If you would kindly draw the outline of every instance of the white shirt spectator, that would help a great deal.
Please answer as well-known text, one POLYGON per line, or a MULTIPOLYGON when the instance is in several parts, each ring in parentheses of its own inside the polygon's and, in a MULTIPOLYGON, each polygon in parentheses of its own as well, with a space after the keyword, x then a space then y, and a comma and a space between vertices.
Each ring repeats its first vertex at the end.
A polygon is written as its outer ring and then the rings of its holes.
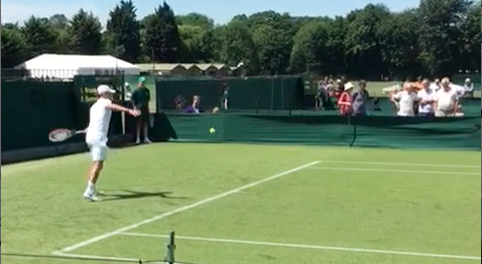
MULTIPOLYGON (((435 98, 436 91, 430 88, 428 89, 423 89, 418 92, 418 97, 420 101, 427 101, 425 102, 433 101, 435 98)), ((421 103, 419 106, 419 113, 426 114, 433 112, 433 108, 432 103, 422 105, 421 103)))
POLYGON ((399 110, 397 114, 399 116, 403 116, 410 117, 415 116, 414 109, 414 104, 418 99, 418 98, 417 94, 412 92, 410 93, 404 90, 394 95, 393 94, 393 98, 397 100, 398 104, 399 110))
POLYGON ((452 88, 448 91, 444 90, 445 89, 441 89, 435 94, 435 99, 437 103, 437 109, 434 110, 437 111, 445 113, 453 113, 455 109, 454 109, 456 101, 457 101, 457 96, 456 92, 452 88))
POLYGON ((450 84, 451 91, 452 89, 456 95, 456 96, 460 98, 461 97, 465 94, 465 87, 463 86, 458 85, 454 84, 450 84))
POLYGON ((439 84, 438 84, 434 82, 430 84, 430 89, 434 90, 435 91, 439 90, 440 88, 439 84))

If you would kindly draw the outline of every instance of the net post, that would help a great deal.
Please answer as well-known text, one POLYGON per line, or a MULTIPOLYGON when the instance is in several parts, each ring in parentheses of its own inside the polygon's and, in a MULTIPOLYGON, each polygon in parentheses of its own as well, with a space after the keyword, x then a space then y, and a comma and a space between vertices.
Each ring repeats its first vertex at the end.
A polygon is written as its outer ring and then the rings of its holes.
POLYGON ((175 257, 174 253, 176 245, 175 244, 175 232, 173 231, 172 230, 169 234, 167 249, 166 257, 165 258, 165 262, 169 264, 174 264, 175 262, 175 257))

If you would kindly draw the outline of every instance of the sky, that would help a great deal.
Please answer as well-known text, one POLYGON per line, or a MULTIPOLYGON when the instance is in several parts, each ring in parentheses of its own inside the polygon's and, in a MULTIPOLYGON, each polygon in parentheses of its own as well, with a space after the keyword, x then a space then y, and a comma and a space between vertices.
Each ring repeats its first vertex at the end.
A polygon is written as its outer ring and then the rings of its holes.
MULTIPOLYGON (((282 13, 286 12, 296 16, 328 16, 345 15, 354 9, 361 8, 370 3, 382 3, 386 5, 393 11, 401 11, 418 5, 419 0, 381 0, 377 1, 357 0, 341 0, 337 1, 329 0, 298 0, 292 1, 258 0, 243 0, 239 1, 219 0, 168 0, 167 2, 173 9, 177 15, 187 14, 193 12, 204 14, 215 20, 215 23, 224 24, 237 14, 250 14, 262 11, 271 10, 282 13)), ((43 17, 48 17, 55 14, 64 14, 69 18, 80 9, 91 11, 100 18, 101 22, 105 24, 108 18, 109 11, 113 9, 121 0, 83 0, 79 1, 59 0, 3 0, 1 7, 1 19, 2 23, 9 22, 21 22, 26 20, 32 15, 43 17)), ((153 12, 156 7, 163 1, 161 0, 133 0, 138 10, 137 15, 141 18, 153 12)))

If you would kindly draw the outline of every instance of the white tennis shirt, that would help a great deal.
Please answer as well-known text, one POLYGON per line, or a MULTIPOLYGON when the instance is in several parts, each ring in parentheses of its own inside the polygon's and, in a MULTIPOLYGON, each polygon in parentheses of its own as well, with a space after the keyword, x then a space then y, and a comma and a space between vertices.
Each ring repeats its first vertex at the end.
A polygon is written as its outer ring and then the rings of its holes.
POLYGON ((104 98, 100 98, 90 107, 90 119, 88 129, 87 127, 86 140, 88 142, 95 142, 103 144, 107 144, 107 136, 111 119, 112 111, 105 106, 110 105, 112 101, 104 98))

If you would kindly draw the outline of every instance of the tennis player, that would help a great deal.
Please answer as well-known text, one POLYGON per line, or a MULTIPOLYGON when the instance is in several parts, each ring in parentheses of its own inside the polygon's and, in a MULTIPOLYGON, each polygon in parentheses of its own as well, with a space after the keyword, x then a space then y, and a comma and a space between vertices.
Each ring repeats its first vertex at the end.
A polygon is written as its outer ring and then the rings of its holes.
POLYGON ((111 102, 116 91, 108 86, 106 85, 100 85, 97 89, 98 99, 92 106, 90 109, 90 119, 88 128, 85 130, 86 136, 86 142, 89 147, 92 160, 92 164, 89 169, 88 174, 88 184, 83 196, 86 199, 92 201, 101 201, 97 196, 95 185, 99 177, 100 172, 103 167, 107 152, 107 136, 109 128, 112 112, 113 111, 125 112, 133 116, 137 116, 141 113, 137 110, 132 110, 111 102))

